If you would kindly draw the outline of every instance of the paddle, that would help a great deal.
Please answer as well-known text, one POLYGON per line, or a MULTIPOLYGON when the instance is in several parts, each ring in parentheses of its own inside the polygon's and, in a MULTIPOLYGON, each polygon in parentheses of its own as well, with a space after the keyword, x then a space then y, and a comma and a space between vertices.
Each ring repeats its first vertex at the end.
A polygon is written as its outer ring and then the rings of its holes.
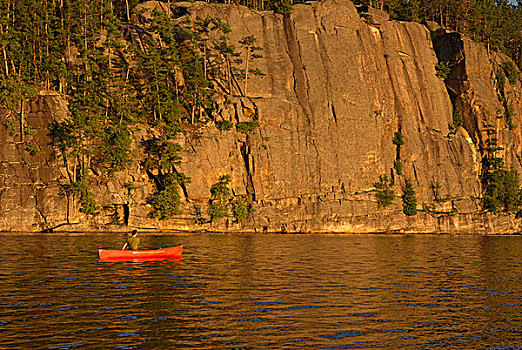
POLYGON ((127 246, 127 241, 123 246, 121 250, 124 250, 127 246))

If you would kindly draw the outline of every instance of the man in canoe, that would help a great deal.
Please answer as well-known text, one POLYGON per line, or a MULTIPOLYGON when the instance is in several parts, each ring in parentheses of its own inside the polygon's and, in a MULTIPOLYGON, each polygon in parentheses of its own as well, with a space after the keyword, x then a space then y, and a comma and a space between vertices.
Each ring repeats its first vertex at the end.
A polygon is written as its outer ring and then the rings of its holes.
POLYGON ((137 236, 137 230, 133 230, 131 236, 127 238, 127 239, 122 249, 124 251, 126 247, 129 250, 138 250, 139 240, 139 239, 137 236))

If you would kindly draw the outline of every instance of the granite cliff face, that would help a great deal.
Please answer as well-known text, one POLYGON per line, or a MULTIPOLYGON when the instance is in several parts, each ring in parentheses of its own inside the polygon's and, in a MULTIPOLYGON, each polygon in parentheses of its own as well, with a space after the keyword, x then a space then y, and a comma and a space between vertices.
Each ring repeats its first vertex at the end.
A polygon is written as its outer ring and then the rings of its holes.
MULTIPOLYGON (((485 152, 486 130, 493 125, 500 144, 504 146, 503 159, 521 173, 522 119, 521 84, 505 84, 503 103, 499 97, 495 73, 508 58, 488 52, 484 47, 455 33, 419 24, 390 21, 384 13, 371 9, 362 18, 351 1, 327 0, 294 6, 290 17, 264 12, 255 12, 243 7, 202 3, 175 3, 171 11, 195 17, 217 16, 231 25, 230 41, 238 43, 245 36, 254 35, 264 57, 251 61, 252 68, 258 68, 264 75, 248 77, 248 98, 227 96, 216 91, 217 118, 237 122, 257 119, 260 126, 247 134, 220 130, 212 123, 187 129, 178 141, 183 147, 183 161, 179 169, 192 179, 183 191, 183 213, 173 220, 159 221, 151 218, 146 199, 154 190, 154 185, 139 164, 141 157, 139 142, 154 130, 135 130, 136 161, 130 169, 108 178, 94 168, 90 186, 102 210, 90 218, 78 211, 77 199, 66 195, 59 185, 67 182, 67 175, 57 150, 53 148, 47 127, 52 121, 67 118, 67 102, 59 95, 39 95, 24 106, 26 122, 37 132, 32 137, 40 151, 31 156, 16 135, 0 124, 0 230, 128 230, 128 226, 150 229, 250 231, 263 232, 412 232, 509 233, 520 232, 520 222, 512 215, 481 212, 481 162, 485 152), (231 189, 235 195, 247 195, 254 209, 245 220, 235 224, 231 218, 209 224, 207 212, 211 186, 224 174, 231 176, 231 189), (383 175, 394 179, 394 190, 399 197, 406 179, 411 178, 416 191, 419 213, 411 218, 403 214, 401 198, 397 197, 389 207, 381 208, 376 204, 374 183, 383 175), (437 77, 435 67, 439 61, 448 62, 452 70, 446 81, 437 77), (464 126, 452 133, 453 113, 456 107, 463 113, 464 126), (511 130, 505 119, 499 117, 507 107, 511 108, 512 121, 511 130), (399 147, 392 142, 395 133, 401 131, 405 143, 399 147), (392 168, 399 160, 402 165, 402 174, 392 168), (137 189, 130 191, 123 186, 131 181, 137 189)), ((165 4, 151 2, 144 5, 146 9, 165 4)))

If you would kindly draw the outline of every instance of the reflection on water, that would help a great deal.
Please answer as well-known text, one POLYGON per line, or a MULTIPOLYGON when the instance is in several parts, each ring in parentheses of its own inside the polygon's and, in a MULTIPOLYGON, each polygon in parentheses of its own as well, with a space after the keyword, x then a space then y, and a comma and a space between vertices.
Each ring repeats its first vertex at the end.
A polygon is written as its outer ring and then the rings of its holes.
POLYGON ((161 261, 100 263, 97 258, 97 248, 117 248, 124 240, 121 235, 106 235, 45 235, 1 236, 4 246, 0 254, 0 348, 42 348, 47 349, 98 348, 186 348, 209 349, 263 348, 282 349, 321 349, 410 347, 522 349, 522 237, 447 236, 321 235, 158 235, 141 237, 142 249, 184 244, 183 261, 161 261))

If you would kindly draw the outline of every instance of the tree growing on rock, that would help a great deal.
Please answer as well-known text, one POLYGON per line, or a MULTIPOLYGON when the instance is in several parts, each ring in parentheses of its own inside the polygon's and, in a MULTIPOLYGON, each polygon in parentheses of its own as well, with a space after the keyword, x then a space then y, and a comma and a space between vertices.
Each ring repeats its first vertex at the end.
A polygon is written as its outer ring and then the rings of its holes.
POLYGON ((247 218, 249 211, 242 196, 238 196, 233 203, 233 205, 232 209, 233 215, 237 222, 239 222, 247 218))
POLYGON ((126 125, 116 124, 108 127, 104 134, 104 142, 101 148, 102 152, 106 155, 104 162, 109 174, 111 175, 115 172, 125 169, 128 165, 132 163, 132 159, 131 148, 132 138, 126 125))
POLYGON ((413 216, 417 214, 417 202, 415 190, 413 186, 412 180, 409 178, 407 178, 405 184, 403 191, 402 199, 403 203, 403 211, 405 215, 409 216, 413 216))
MULTIPOLYGON (((213 62, 215 65, 214 70, 217 74, 214 75, 214 79, 219 85, 219 80, 223 75, 228 87, 228 94, 233 95, 233 77, 231 57, 235 51, 235 47, 229 44, 229 34, 231 31, 229 24, 216 17, 214 20, 214 29, 216 32, 221 34, 218 41, 213 43, 213 47, 218 53, 218 55, 213 62), (223 67, 224 69, 224 75, 223 72, 223 67)), ((222 87, 225 91, 226 88, 222 87)))
POLYGON ((230 176, 226 175, 222 175, 217 183, 213 184, 210 190, 211 194, 209 209, 209 213, 212 223, 218 220, 229 216, 227 207, 229 199, 232 193, 229 187, 230 181, 230 176))
POLYGON ((376 190, 376 194, 375 194, 378 206, 378 207, 383 208, 387 207, 392 204, 395 197, 395 193, 392 188, 393 183, 387 179, 389 178, 385 175, 381 175, 379 182, 374 183, 376 190))
POLYGON ((262 57, 262 55, 256 53, 257 51, 262 50, 262 48, 254 45, 257 40, 254 35, 250 35, 243 38, 239 43, 246 49, 246 53, 244 73, 244 85, 243 96, 248 96, 248 78, 250 73, 257 75, 262 75, 263 73, 258 69, 249 69, 250 60, 253 59, 262 57))
POLYGON ((145 150, 148 156, 142 163, 150 177, 154 179, 158 192, 151 196, 149 202, 153 207, 153 216, 162 220, 166 220, 177 214, 181 213, 180 205, 181 199, 179 192, 179 187, 184 188, 185 184, 191 180, 175 168, 181 163, 181 157, 178 155, 181 150, 181 146, 170 137, 166 136, 160 136, 147 141, 145 144, 145 150))
POLYGON ((503 148, 498 146, 496 136, 492 128, 487 130, 489 134, 487 142, 486 154, 483 158, 482 163, 482 171, 481 180, 483 188, 483 194, 482 201, 484 209, 496 213, 502 210, 509 212, 519 212, 522 202, 522 191, 520 188, 520 180, 517 172, 513 167, 506 171, 503 159, 496 153, 503 148))

